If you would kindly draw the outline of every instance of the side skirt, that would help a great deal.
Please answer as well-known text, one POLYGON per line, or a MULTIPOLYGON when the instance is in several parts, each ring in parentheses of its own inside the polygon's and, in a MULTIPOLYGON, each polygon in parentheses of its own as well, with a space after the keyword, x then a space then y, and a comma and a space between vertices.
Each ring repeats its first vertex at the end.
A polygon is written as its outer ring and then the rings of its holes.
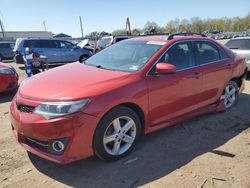
POLYGON ((225 111, 224 103, 225 102, 221 101, 218 103, 214 104, 201 108, 200 108, 189 113, 185 114, 181 116, 176 117, 168 121, 157 125, 152 127, 148 127, 148 128, 144 130, 146 131, 143 133, 147 134, 158 130, 167 127, 172 126, 190 119, 201 116, 201 115, 208 114, 212 113, 225 111))

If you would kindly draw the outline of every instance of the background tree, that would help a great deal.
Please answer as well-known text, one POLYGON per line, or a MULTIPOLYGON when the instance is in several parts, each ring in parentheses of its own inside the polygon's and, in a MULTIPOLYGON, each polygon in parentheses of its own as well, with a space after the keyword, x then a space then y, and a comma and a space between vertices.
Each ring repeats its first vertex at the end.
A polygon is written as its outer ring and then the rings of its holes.
MULTIPOLYGON (((167 23, 165 27, 160 27, 156 22, 152 21, 148 21, 142 29, 137 28, 132 30, 132 34, 159 34, 164 33, 187 32, 210 33, 231 32, 235 32, 250 31, 250 11, 247 16, 243 17, 226 18, 226 17, 222 18, 212 19, 202 19, 198 17, 195 17, 188 20, 189 19, 184 19, 180 21, 179 19, 171 20, 167 23)), ((110 35, 110 33, 104 32, 99 32, 95 31, 87 35, 86 37, 97 38, 99 38, 103 36, 110 35)), ((122 35, 127 34, 127 31, 124 29, 117 29, 112 32, 113 35, 122 35)))
POLYGON ((126 35, 127 33, 128 32, 124 29, 119 29, 115 30, 111 33, 114 35, 126 35))
POLYGON ((146 34, 157 34, 162 33, 164 32, 164 28, 161 28, 156 22, 152 22, 148 21, 145 25, 143 29, 143 32, 146 34))

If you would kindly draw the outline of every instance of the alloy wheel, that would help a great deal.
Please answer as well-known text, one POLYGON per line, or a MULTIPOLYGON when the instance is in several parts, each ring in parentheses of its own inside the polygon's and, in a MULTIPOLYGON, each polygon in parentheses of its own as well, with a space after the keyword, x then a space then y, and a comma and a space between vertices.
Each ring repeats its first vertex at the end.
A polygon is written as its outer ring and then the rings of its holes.
POLYGON ((235 102, 236 100, 237 90, 234 85, 228 84, 225 89, 222 96, 221 95, 221 100, 225 101, 224 102, 224 105, 226 109, 230 108, 235 102))
POLYGON ((134 142, 136 137, 136 125, 133 119, 127 116, 123 116, 115 119, 110 123, 106 130, 104 134, 103 141, 105 151, 111 155, 120 155, 128 151, 134 142))

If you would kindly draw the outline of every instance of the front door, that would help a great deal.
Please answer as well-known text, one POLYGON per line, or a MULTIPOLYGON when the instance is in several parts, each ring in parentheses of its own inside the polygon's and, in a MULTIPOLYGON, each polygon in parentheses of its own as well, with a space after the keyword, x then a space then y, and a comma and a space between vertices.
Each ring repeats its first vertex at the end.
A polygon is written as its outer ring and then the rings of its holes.
POLYGON ((176 73, 160 75, 155 73, 154 67, 149 73, 147 77, 148 90, 149 94, 149 124, 152 126, 156 126, 179 116, 187 113, 191 111, 200 107, 202 101, 201 97, 202 77, 199 71, 199 67, 195 67, 194 55, 191 42, 179 42, 170 47, 166 52, 161 58, 158 62, 164 62, 175 65, 177 70, 176 73))

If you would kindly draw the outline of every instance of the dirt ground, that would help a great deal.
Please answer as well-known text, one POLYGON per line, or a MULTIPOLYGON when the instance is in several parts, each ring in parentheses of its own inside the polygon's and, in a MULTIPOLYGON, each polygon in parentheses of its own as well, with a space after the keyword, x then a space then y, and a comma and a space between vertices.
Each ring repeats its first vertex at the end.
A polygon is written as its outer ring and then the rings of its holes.
MULTIPOLYGON (((169 128, 164 129, 152 134, 145 136, 139 143, 134 151, 127 158, 114 162, 104 162, 95 157, 93 157, 67 165, 60 165, 50 162, 28 153, 18 145, 12 134, 9 117, 9 111, 10 101, 13 95, 5 94, 0 94, 0 187, 77 187, 94 188, 103 187, 117 187, 121 188, 140 187, 153 188, 178 187, 197 187, 210 188, 215 187, 232 188, 250 188, 250 81, 247 81, 245 90, 243 94, 239 96, 237 104, 230 110, 226 112, 206 115, 169 128)), ((24 72, 21 65, 18 66, 13 63, 8 62, 15 67, 20 75, 20 82, 25 78, 24 72)))

